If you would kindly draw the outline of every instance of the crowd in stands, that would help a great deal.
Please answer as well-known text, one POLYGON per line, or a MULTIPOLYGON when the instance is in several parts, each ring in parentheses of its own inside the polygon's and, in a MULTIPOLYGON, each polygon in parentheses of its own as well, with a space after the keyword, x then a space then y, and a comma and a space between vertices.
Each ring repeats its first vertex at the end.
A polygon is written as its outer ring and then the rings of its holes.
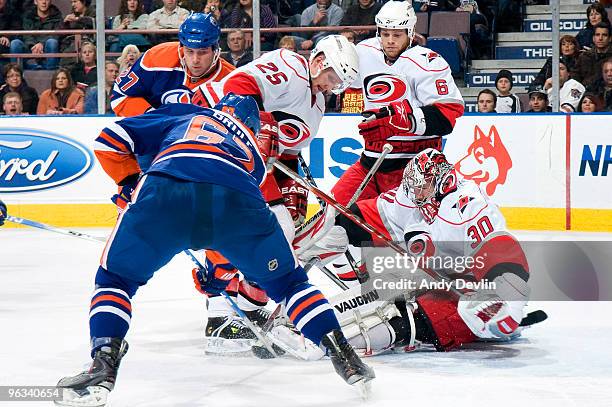
MULTIPOLYGON (((24 35, 0 35, 0 54, 23 54, 17 59, 8 55, 0 60, 2 79, 0 91, 4 114, 76 114, 97 112, 97 76, 95 35, 34 35, 35 30, 91 29, 95 28, 95 3, 90 0, 70 0, 71 10, 64 16, 53 0, 0 0, 0 30, 24 30, 24 35), (23 70, 37 70, 54 71, 48 89, 38 92, 26 83, 23 70), (36 57, 44 53, 76 53, 76 57, 36 57)), ((106 28, 126 32, 106 36, 106 51, 119 58, 108 58, 105 68, 106 111, 110 112, 108 99, 114 78, 133 64, 141 54, 155 44, 176 39, 175 35, 163 35, 138 32, 142 30, 177 29, 191 11, 213 13, 222 28, 232 29, 223 38, 222 58, 238 68, 253 60, 251 32, 240 30, 252 27, 253 0, 117 0, 117 12, 106 18, 106 28)), ((610 1, 590 4, 586 11, 586 26, 575 36, 563 35, 559 43, 560 51, 561 105, 563 111, 612 111, 612 49, 610 43, 610 21, 605 7, 610 1)), ((260 20, 262 28, 290 27, 373 26, 375 17, 385 0, 260 0, 260 20)), ((520 8, 524 4, 547 4, 538 0, 421 0, 413 0, 414 9, 421 12, 458 11, 470 13, 470 50, 473 58, 490 58, 493 15, 497 18, 497 31, 521 31, 520 8)), ((519 97, 513 93, 513 73, 506 69, 500 70, 495 82, 496 92, 486 89, 479 93, 477 100, 478 112, 548 112, 552 103, 551 94, 552 58, 549 57, 539 73, 529 87, 529 106, 523 106, 519 97)), ((306 54, 328 31, 292 31, 284 33, 262 33, 261 47, 264 52, 281 47, 306 54)), ((373 30, 338 30, 354 44, 375 34, 373 30)), ((327 105, 331 110, 344 111, 342 98, 333 97, 327 105)), ((346 98, 352 105, 355 94, 346 98)))

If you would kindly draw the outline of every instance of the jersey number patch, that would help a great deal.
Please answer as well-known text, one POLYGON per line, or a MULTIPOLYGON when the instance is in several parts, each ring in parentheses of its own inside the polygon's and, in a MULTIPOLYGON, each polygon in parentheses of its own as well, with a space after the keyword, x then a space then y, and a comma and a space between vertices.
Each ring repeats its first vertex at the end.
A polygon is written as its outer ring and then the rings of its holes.
POLYGON ((277 85, 284 81, 285 82, 289 81, 285 73, 279 71, 278 67, 272 62, 270 62, 266 64, 256 64, 256 67, 264 74, 270 72, 272 73, 264 76, 272 85, 277 85))
POLYGON ((488 235, 494 230, 494 229, 488 217, 489 216, 483 216, 477 221, 475 225, 470 226, 467 230, 468 237, 469 237, 474 241, 471 245, 472 248, 476 248, 484 239, 488 235))

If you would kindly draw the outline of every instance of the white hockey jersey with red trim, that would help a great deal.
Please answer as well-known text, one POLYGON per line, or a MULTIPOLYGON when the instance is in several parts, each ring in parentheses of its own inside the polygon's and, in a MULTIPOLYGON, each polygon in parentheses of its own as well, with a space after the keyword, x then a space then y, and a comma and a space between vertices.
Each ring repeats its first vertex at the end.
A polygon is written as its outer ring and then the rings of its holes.
POLYGON ((313 97, 311 90, 308 60, 296 53, 285 49, 280 49, 265 54, 252 62, 237 69, 218 83, 209 84, 201 88, 205 98, 215 104, 226 92, 245 89, 245 94, 252 93, 253 83, 257 87, 256 91, 262 99, 264 110, 272 113, 279 124, 280 153, 296 154, 303 148, 308 146, 318 131, 325 109, 325 100, 322 92, 313 97), (241 86, 240 81, 246 84, 241 86))
POLYGON ((439 54, 427 48, 417 45, 407 48, 391 66, 387 64, 378 38, 370 38, 359 43, 356 48, 359 56, 360 64, 359 68, 360 76, 353 87, 362 88, 366 110, 383 107, 392 102, 407 99, 413 108, 439 103, 455 103, 464 104, 463 99, 453 79, 449 65, 439 54))
POLYGON ((392 238, 397 241, 405 241, 405 235, 419 231, 429 234, 436 247, 436 252, 448 255, 468 256, 474 252, 482 242, 491 237, 494 233, 507 232, 505 219, 495 204, 483 194, 476 183, 461 178, 458 182, 457 190, 449 194, 444 198, 432 223, 428 224, 419 210, 405 193, 401 186, 394 190, 377 197, 377 206, 382 222, 392 238))

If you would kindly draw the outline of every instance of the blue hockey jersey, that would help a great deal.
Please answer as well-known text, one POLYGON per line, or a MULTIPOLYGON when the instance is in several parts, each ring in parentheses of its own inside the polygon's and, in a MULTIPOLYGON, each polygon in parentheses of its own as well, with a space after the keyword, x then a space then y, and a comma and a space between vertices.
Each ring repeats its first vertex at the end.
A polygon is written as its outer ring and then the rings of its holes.
POLYGON ((141 172, 136 159, 136 155, 156 155, 146 173, 163 173, 183 180, 224 185, 257 196, 261 196, 259 186, 265 179, 266 169, 254 136, 248 128, 227 113, 211 109, 188 104, 169 104, 146 114, 121 120, 106 127, 95 140, 95 154, 103 168, 118 184, 126 178, 141 172))

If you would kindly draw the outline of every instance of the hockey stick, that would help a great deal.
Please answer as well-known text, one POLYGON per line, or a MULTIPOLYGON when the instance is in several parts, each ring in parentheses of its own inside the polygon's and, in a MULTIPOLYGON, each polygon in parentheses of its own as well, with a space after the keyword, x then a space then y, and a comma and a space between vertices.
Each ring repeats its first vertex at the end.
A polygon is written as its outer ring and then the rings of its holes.
MULTIPOLYGON (((356 215, 343 205, 339 203, 333 198, 323 191, 311 184, 282 163, 276 161, 275 167, 296 181, 301 185, 308 189, 314 194, 322 199, 332 206, 342 214, 352 221, 358 226, 378 239, 386 244, 390 248, 402 255, 409 255, 409 253, 401 246, 390 239, 375 228, 356 215)), ((450 290, 461 296, 464 292, 456 288, 449 279, 429 269, 418 269, 438 281, 442 280, 450 283, 450 290)))
MULTIPOLYGON (((224 290, 221 293, 230 305, 235 312, 243 319, 245 324, 255 335, 261 342, 265 347, 274 357, 278 357, 276 352, 265 336, 261 329, 262 328, 257 327, 239 307, 233 299, 224 290)), ((201 263, 195 256, 191 250, 185 250, 182 252, 190 257, 197 267, 203 269, 204 267, 201 263)))
POLYGON ((49 231, 69 236, 80 238, 86 240, 100 242, 105 242, 107 239, 103 237, 98 237, 83 233, 71 230, 60 228, 46 224, 23 218, 9 215, 5 219, 13 223, 20 224, 31 227, 49 231))

